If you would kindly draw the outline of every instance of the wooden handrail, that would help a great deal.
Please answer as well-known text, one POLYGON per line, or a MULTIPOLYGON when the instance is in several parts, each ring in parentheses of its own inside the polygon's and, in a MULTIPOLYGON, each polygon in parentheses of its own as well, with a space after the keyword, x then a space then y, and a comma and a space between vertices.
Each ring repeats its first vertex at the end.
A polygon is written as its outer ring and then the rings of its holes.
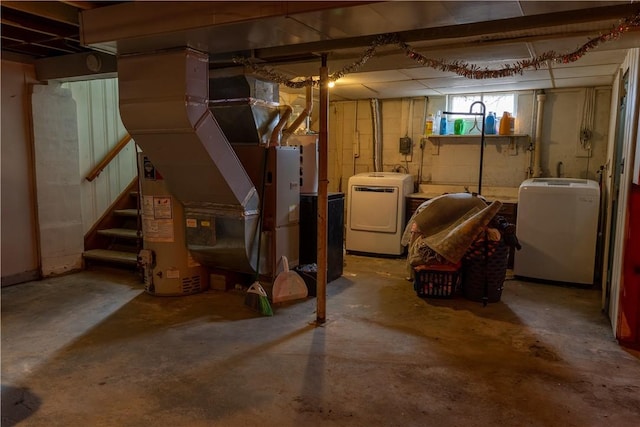
POLYGON ((102 161, 97 164, 87 175, 85 179, 89 181, 93 181, 116 156, 128 143, 132 139, 130 135, 126 134, 107 154, 102 161))

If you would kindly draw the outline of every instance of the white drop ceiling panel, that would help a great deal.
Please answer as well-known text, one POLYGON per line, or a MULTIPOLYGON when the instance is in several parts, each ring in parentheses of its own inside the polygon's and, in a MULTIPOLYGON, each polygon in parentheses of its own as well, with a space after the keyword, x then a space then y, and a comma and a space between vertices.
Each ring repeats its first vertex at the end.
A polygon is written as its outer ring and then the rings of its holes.
POLYGON ((380 93, 385 92, 397 91, 418 90, 423 90, 429 88, 418 81, 412 80, 404 80, 406 81, 401 81, 370 83, 366 83, 366 86, 380 93))
POLYGON ((591 51, 586 54, 576 61, 567 63, 555 62, 551 63, 553 68, 574 67, 578 67, 594 65, 614 64, 618 65, 623 62, 627 54, 627 50, 609 50, 605 51, 591 51))
POLYGON ((616 72, 619 66, 615 64, 610 64, 606 65, 577 67, 565 67, 552 70, 554 77, 559 79, 566 78, 582 78, 608 76, 612 77, 616 72))
POLYGON ((552 87, 552 84, 550 80, 545 80, 505 83, 503 84, 496 80, 492 82, 485 81, 477 86, 472 86, 462 87, 464 86, 447 88, 444 92, 446 94, 453 94, 472 93, 483 92, 487 93, 492 92, 499 92, 518 91, 542 89, 548 89, 552 87))
POLYGON ((359 83, 364 84, 379 83, 412 80, 411 77, 401 70, 389 70, 385 71, 380 71, 361 73, 356 73, 348 74, 339 80, 338 84, 357 84, 359 83))
POLYGON ((404 75, 411 79, 426 79, 437 78, 456 77, 456 74, 451 72, 443 72, 439 70, 428 67, 419 66, 414 68, 406 69, 401 70, 404 75))
POLYGON ((377 98, 380 94, 362 85, 348 85, 339 87, 337 86, 331 89, 329 93, 329 100, 338 100, 338 98, 347 99, 356 99, 377 98))
POLYGON ((608 86, 612 84, 613 80, 613 76, 591 76, 589 77, 568 78, 556 79, 554 80, 556 88, 585 87, 598 86, 608 86))

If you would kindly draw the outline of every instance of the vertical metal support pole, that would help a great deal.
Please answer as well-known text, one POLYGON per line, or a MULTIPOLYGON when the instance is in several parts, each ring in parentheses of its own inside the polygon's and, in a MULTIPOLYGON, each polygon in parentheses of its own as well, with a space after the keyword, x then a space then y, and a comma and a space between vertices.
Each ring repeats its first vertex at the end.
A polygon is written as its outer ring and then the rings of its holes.
MULTIPOLYGON (((484 129, 483 130, 481 140, 479 168, 478 187, 478 194, 481 195, 482 193, 482 186, 483 164, 484 154, 485 144, 485 140, 484 129)), ((484 127, 484 123, 483 126, 484 127)))
POLYGON ((319 122, 319 147, 318 152, 319 156, 318 179, 318 198, 317 207, 318 211, 317 232, 317 296, 316 294, 317 307, 316 311, 317 315, 316 324, 323 324, 326 320, 326 302, 327 266, 327 228, 328 206, 328 194, 327 190, 328 184, 328 122, 329 104, 328 83, 327 54, 322 54, 322 59, 320 71, 319 122))
POLYGON ((485 119, 484 103, 483 106, 482 117, 481 136, 480 159, 479 173, 478 184, 478 193, 480 196, 482 189, 483 164, 485 145, 485 119))
POLYGON ((479 117, 479 114, 473 112, 473 108, 475 104, 479 104, 481 108, 482 125, 481 128, 481 138, 479 174, 478 181, 478 195, 482 194, 482 184, 483 168, 483 164, 485 144, 485 124, 486 108, 485 104, 481 101, 476 101, 471 104, 469 112, 470 115, 475 115, 475 119, 477 124, 477 117, 479 117))

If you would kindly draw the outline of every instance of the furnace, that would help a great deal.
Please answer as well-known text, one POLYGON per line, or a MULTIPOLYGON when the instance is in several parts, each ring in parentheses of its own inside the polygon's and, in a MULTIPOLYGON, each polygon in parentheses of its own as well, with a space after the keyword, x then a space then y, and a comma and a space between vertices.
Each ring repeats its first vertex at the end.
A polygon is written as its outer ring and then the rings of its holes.
POLYGON ((282 266, 281 259, 286 256, 292 268, 298 264, 299 243, 300 156, 299 147, 279 145, 291 108, 278 105, 278 85, 240 74, 210 77, 208 55, 188 48, 122 56, 118 60, 121 115, 126 128, 152 164, 162 173, 167 197, 179 204, 181 214, 171 218, 181 222, 175 230, 184 230, 184 239, 175 239, 175 245, 186 246, 184 255, 181 248, 159 251, 148 243, 141 254, 148 289, 158 289, 153 282, 191 272, 185 263, 202 266, 218 276, 229 277, 224 286, 231 287, 239 275, 251 280, 257 275, 267 284, 271 284, 282 266), (177 264, 185 264, 183 268, 175 268, 177 264))

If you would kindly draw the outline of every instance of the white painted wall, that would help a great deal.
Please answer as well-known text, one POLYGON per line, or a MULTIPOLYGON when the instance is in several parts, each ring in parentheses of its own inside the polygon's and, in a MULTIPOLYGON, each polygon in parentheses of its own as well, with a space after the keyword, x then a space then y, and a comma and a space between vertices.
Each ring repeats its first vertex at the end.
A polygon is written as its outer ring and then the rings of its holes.
POLYGON ((596 104, 591 156, 587 155, 588 151, 582 148, 579 141, 580 130, 585 102, 586 88, 581 88, 547 91, 544 114, 543 129, 542 167, 544 176, 556 176, 558 162, 563 162, 566 177, 585 178, 597 180, 596 172, 600 166, 605 164, 608 142, 611 99, 611 87, 595 89, 596 104))
POLYGON ((54 84, 33 86, 32 103, 35 168, 37 195, 37 207, 39 226, 41 263, 43 276, 60 274, 82 268, 82 253, 84 249, 82 226, 80 180, 78 174, 79 156, 76 105, 69 90, 54 84))
POLYGON ((83 233, 86 233, 137 175, 136 160, 136 148, 133 140, 118 154, 96 179, 90 182, 84 178, 127 133, 120 117, 118 103, 118 79, 100 79, 65 83, 63 86, 69 89, 77 105, 77 116, 79 147, 79 172, 81 187, 81 208, 83 233))
POLYGON ((126 133, 119 116, 117 79, 111 79, 44 85, 38 83, 32 66, 2 60, 2 285, 19 283, 40 277, 59 274, 81 268, 84 235, 137 174, 135 158, 135 144, 131 141, 93 183, 83 178, 126 133), (31 95, 31 84, 36 84, 31 95))
POLYGON ((1 140, 1 261, 2 286, 9 285, 35 279, 40 276, 37 236, 37 222, 35 208, 35 185, 33 173, 33 152, 32 148, 30 111, 31 107, 29 85, 36 82, 34 66, 2 60, 1 65, 1 109, 2 113, 1 140))
POLYGON ((39 207, 45 216, 40 218, 43 272, 44 276, 61 273, 82 266, 81 254, 84 249, 84 235, 106 211, 113 202, 137 175, 135 142, 131 141, 93 182, 89 182, 83 177, 127 134, 119 116, 117 78, 65 83, 59 86, 42 87, 34 104, 40 117, 33 121, 41 136, 42 142, 39 149, 43 153, 42 162, 37 164, 38 188, 47 188, 45 194, 39 193, 39 207), (52 159, 65 170, 55 169, 59 180, 64 183, 65 209, 55 205, 59 192, 50 192, 45 178, 52 159))

